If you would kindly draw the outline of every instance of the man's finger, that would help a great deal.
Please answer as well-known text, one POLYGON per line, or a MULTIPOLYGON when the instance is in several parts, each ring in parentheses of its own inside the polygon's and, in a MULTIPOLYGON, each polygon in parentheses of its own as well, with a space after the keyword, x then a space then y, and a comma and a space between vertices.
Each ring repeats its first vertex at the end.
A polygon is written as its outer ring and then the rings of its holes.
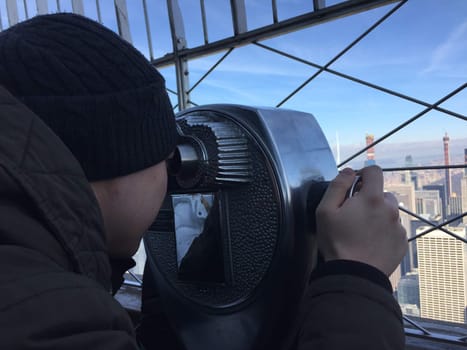
POLYGON ((384 192, 384 197, 389 204, 397 208, 399 204, 395 195, 390 192, 384 192))
POLYGON ((384 179, 382 171, 380 167, 376 166, 371 166, 362 169, 359 173, 361 176, 361 188, 359 192, 362 194, 374 196, 382 196, 383 192, 384 184, 384 179))
POLYGON ((320 207, 324 208, 323 207, 331 209, 336 209, 340 207, 345 200, 347 192, 352 185, 354 179, 356 175, 354 171, 350 168, 346 168, 340 172, 334 180, 330 182, 329 186, 324 195, 320 203, 320 207))

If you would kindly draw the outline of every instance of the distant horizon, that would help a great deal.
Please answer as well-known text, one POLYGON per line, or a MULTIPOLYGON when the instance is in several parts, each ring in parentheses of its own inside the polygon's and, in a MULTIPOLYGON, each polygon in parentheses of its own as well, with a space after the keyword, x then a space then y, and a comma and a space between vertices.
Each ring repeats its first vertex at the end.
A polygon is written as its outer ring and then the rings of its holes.
MULTIPOLYGON (((391 140, 390 136, 388 139, 377 145, 375 146, 378 147, 379 145, 400 144, 413 144, 439 142, 442 144, 442 137, 439 139, 427 139, 423 140, 407 141, 406 142, 402 141, 396 141, 398 142, 391 141, 391 140)), ((450 143, 452 142, 456 143, 460 141, 466 141, 465 148, 467 148, 467 137, 453 138, 450 137, 448 133, 448 135, 450 139, 450 143)), ((365 135, 363 135, 361 143, 350 143, 341 145, 341 147, 350 146, 360 146, 365 143, 365 135)), ((375 141, 379 140, 378 139, 377 135, 373 135, 375 136, 375 141)))
MULTIPOLYGON (((376 164, 386 167, 392 167, 405 166, 405 156, 412 155, 414 166, 444 165, 444 151, 442 139, 435 139, 419 141, 396 142, 392 142, 388 139, 375 146, 375 156, 376 164)), ((467 149, 467 137, 463 138, 452 138, 449 144, 450 164, 464 164, 464 149, 467 149)), ((340 162, 341 162, 362 149, 366 146, 363 135, 361 144, 354 144, 340 145, 340 162)), ((362 166, 366 156, 366 151, 345 165, 357 168, 362 166)), ((336 145, 329 143, 335 159, 337 155, 336 145)), ((340 163, 337 159, 335 163, 340 163)))

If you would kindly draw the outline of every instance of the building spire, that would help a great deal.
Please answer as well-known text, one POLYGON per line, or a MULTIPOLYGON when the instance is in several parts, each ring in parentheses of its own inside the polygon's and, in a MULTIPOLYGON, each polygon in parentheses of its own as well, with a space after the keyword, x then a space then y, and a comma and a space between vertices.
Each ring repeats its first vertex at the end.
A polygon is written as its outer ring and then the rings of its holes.
MULTIPOLYGON (((375 159, 375 149, 373 145, 372 147, 368 148, 366 152, 367 154, 367 158, 364 163, 364 167, 369 166, 376 164, 375 159)), ((374 143, 374 135, 370 134, 366 134, 366 145, 367 147, 374 143)))
MULTIPOLYGON (((449 202, 451 195, 451 186, 450 169, 446 168, 448 169, 445 169, 445 173, 446 193, 446 202, 449 206, 449 202)), ((444 160, 445 166, 449 166, 450 163, 449 158, 449 142, 450 140, 446 131, 444 138, 443 136, 444 152, 444 160)))

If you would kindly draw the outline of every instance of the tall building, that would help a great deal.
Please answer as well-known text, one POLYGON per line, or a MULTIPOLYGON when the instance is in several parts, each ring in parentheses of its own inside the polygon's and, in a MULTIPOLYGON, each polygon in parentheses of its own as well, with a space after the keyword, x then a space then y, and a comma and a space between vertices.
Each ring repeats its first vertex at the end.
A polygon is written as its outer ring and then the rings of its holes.
POLYGON ((415 191, 416 213, 425 218, 429 220, 436 220, 442 216, 442 205, 439 191, 435 190, 419 190, 415 191))
MULTIPOLYGON (((465 163, 466 168, 464 169, 463 176, 461 180, 461 199, 462 211, 463 213, 467 212, 467 149, 464 149, 464 153, 465 163)), ((467 216, 463 216, 463 223, 467 225, 467 216)))
POLYGON ((404 314, 406 315, 420 317, 420 302, 419 283, 419 279, 418 272, 414 271, 415 272, 410 272, 401 278, 397 286, 397 299, 399 303, 404 314))
MULTIPOLYGON (((400 206, 412 212, 416 212, 415 192, 414 185, 415 184, 411 183, 406 184, 398 184, 386 185, 385 190, 394 194, 400 206)), ((400 266, 401 267, 400 274, 402 276, 409 272, 416 266, 416 262, 414 261, 415 253, 414 249, 416 249, 415 242, 411 243, 413 244, 409 244, 409 249, 400 266)), ((406 230, 407 236, 408 238, 412 236, 411 223, 412 217, 405 213, 401 212, 400 215, 402 225, 406 230)), ((398 282, 394 277, 392 281, 393 285, 398 282)))
MULTIPOLYGON (((399 205, 412 212, 416 212, 416 207, 414 183, 410 183, 408 184, 392 184, 385 187, 385 190, 394 194, 399 204, 399 205)), ((412 217, 404 213, 401 213, 401 217, 402 225, 407 229, 405 230, 410 230, 410 221, 412 217)))
MULTIPOLYGON (((420 313, 421 317, 426 318, 466 324, 467 322, 467 244, 439 230, 436 230, 418 238, 417 242, 419 267, 418 265, 420 292, 420 313)), ((466 227, 449 227, 448 229, 460 236, 466 238, 467 236, 466 227)), ((416 231, 419 233, 427 229, 427 227, 421 227, 416 231)))
POLYGON ((447 207, 445 197, 446 199, 446 193, 444 185, 425 185, 424 187, 423 185, 423 190, 434 190, 438 191, 441 199, 442 211, 442 220, 446 220, 448 213, 448 209, 447 207))
MULTIPOLYGON (((464 164, 467 166, 467 152, 467 148, 465 149, 464 150, 464 164)), ((464 177, 467 177, 467 167, 466 168, 464 168, 464 177)))
MULTIPOLYGON (((451 182, 450 173, 449 169, 445 169, 445 173, 446 193, 445 192, 446 197, 444 200, 446 201, 447 205, 449 205, 449 201, 451 194, 451 182)), ((450 163, 449 158, 449 138, 447 132, 446 132, 444 137, 443 138, 444 152, 444 156, 445 166, 449 166, 450 163)))
POLYGON ((413 212, 417 211, 416 210, 415 189, 413 183, 408 183, 404 184, 393 184, 385 186, 385 190, 394 194, 398 201, 399 205, 403 206, 407 209, 413 212))
MULTIPOLYGON (((401 182, 404 183, 408 183, 412 182, 416 188, 414 189, 418 189, 419 184, 418 183, 418 176, 416 172, 409 170, 407 170, 401 174, 401 182)), ((414 166, 413 158, 410 154, 405 157, 405 167, 409 168, 414 166)))
MULTIPOLYGON (((367 154, 367 158, 364 163, 365 168, 367 166, 374 165, 376 164, 375 159, 375 149, 373 145, 372 147, 368 148, 366 152, 367 154)), ((374 141, 374 135, 368 134, 366 136, 366 145, 367 147, 371 145, 374 141)))
MULTIPOLYGON (((462 197, 452 196, 450 197, 449 208, 449 213, 448 218, 452 218, 458 216, 463 212, 462 207, 462 197)), ((455 224, 452 225, 456 225, 461 222, 460 218, 457 222, 457 219, 455 224)))
MULTIPOLYGON (((412 264, 408 266, 408 271, 411 272, 415 270, 416 268, 418 271, 418 260, 417 239, 415 239, 410 242, 409 243, 409 253, 411 254, 410 259, 410 264, 412 264)), ((411 220, 411 231, 410 238, 414 237, 419 231, 416 231, 421 227, 426 226, 426 223, 416 219, 412 219, 414 220, 411 220)), ((438 224, 441 222, 439 221, 432 221, 433 224, 438 224)))

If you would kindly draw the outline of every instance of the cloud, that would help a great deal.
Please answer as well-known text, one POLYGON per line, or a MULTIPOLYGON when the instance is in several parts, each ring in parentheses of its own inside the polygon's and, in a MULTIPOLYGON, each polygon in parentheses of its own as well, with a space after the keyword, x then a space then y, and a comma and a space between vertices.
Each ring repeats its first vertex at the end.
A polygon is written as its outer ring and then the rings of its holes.
POLYGON ((431 58, 431 61, 427 68, 426 67, 421 73, 430 73, 448 71, 453 72, 453 65, 457 67, 456 71, 458 76, 463 74, 467 74, 467 65, 465 60, 466 48, 465 44, 467 41, 467 20, 466 20, 455 28, 449 35, 447 39, 435 49, 431 58))
MULTIPOLYGON (((245 54, 239 55, 234 58, 230 57, 226 58, 215 70, 219 72, 230 73, 242 73, 250 75, 263 75, 289 77, 306 77, 312 74, 316 69, 281 57, 272 53, 252 53, 251 51, 245 54)), ((217 58, 207 57, 205 59, 195 60, 189 62, 190 70, 199 71, 203 73, 212 67, 216 62, 217 58)), ((235 55, 234 51, 231 55, 235 55)))
POLYGON ((250 103, 254 103, 255 97, 248 91, 240 87, 237 87, 231 84, 226 84, 226 82, 222 80, 211 79, 211 80, 205 82, 204 85, 209 88, 209 94, 203 93, 198 97, 196 102, 199 102, 203 104, 208 103, 219 103, 220 101, 223 103, 229 103, 240 102, 244 104, 250 103))

